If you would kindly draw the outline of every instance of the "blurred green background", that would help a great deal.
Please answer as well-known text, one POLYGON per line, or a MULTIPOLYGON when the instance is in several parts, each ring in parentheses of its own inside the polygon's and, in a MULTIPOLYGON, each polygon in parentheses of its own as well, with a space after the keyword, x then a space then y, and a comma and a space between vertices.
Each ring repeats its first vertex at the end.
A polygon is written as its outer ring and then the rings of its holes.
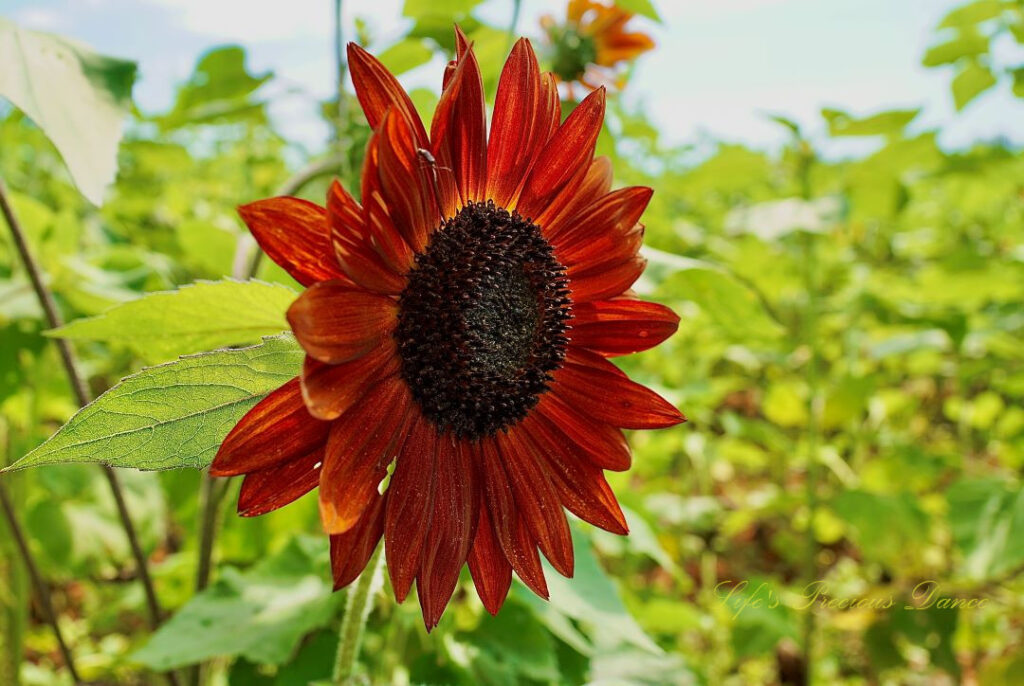
MULTIPOLYGON (((472 592, 467 573, 438 629, 425 635, 414 599, 400 606, 382 593, 369 620, 361 668, 373 684, 803 684, 905 684, 1019 685, 1024 674, 1024 406, 1024 158, 1020 142, 991 134, 951 147, 940 136, 985 97, 1001 97, 1006 121, 1024 121, 1024 2, 983 0, 957 7, 924 37, 933 47, 917 58, 942 76, 951 106, 943 120, 921 125, 917 109, 824 109, 813 123, 781 111, 755 115, 779 132, 770 145, 753 146, 717 136, 679 143, 631 92, 640 75, 611 96, 599 153, 613 158, 617 185, 647 184, 657 191, 644 219, 649 267, 637 289, 681 314, 680 331, 661 348, 618 361, 636 379, 655 388, 688 414, 688 425, 630 436, 636 459, 630 472, 608 475, 631 521, 628 539, 576 525, 577 574, 568 582, 549 569, 552 601, 545 604, 517 583, 502 613, 491 619, 472 592), (938 599, 986 600, 977 607, 952 607, 938 599)), ((211 587, 195 592, 201 474, 194 470, 120 473, 169 621, 154 635, 148 628, 130 554, 100 470, 69 464, 4 474, 84 679, 102 683, 161 684, 157 671, 204 662, 207 684, 295 686, 329 678, 344 592, 331 595, 326 549, 313 496, 259 519, 233 516, 237 484, 224 497, 211 587)), ((15 107, 0 104, 0 175, 67 320, 92 316, 149 292, 230 276, 251 247, 234 206, 274 194, 297 173, 309 172, 297 194, 321 203, 332 174, 356 189, 367 127, 352 94, 308 102, 306 116, 320 117, 330 141, 296 144, 268 109, 291 85, 251 67, 241 46, 217 46, 196 55, 193 74, 174 88, 173 104, 161 110, 132 109, 113 184, 99 208, 84 200, 47 135, 15 107)), ((11 463, 41 443, 77 410, 37 301, 5 231, 0 236, 0 462, 11 463)), ((375 38, 382 15, 355 22, 360 39, 400 74, 451 52, 451 21, 458 20, 476 43, 490 97, 508 46, 513 3, 406 0, 399 37, 375 38)), ((10 538, 0 525, 0 684, 70 684, 10 538)), ((152 349, 117 341, 83 341, 75 345, 92 389, 98 394, 132 371, 196 350, 152 349)), ((671 42, 674 29, 657 25, 657 3, 629 0, 636 26, 671 42)), ((428 120, 441 82, 437 71, 412 97, 428 120)), ((127 95, 132 69, 108 68, 110 92, 127 95)), ((258 278, 295 287, 286 273, 264 260, 258 278)), ((521 17, 517 29, 548 49, 532 17, 521 17)), ((644 56, 625 73, 644 71, 644 56)), ((561 22, 564 6, 546 8, 561 22)))

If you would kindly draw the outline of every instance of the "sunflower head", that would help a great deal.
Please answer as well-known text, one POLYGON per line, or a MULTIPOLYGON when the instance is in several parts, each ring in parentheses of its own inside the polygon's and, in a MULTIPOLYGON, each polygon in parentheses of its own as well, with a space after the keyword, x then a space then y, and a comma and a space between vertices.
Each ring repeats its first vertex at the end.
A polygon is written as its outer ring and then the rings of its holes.
POLYGON ((254 407, 226 437, 210 470, 215 476, 245 475, 237 507, 245 517, 270 512, 318 487, 321 522, 330 536, 335 585, 342 588, 359 574, 383 538, 392 586, 400 602, 415 584, 427 629, 436 625, 456 587, 462 566, 468 565, 482 603, 493 614, 503 605, 514 572, 539 595, 548 597, 540 554, 561 574, 572 575, 573 549, 565 509, 606 530, 625 535, 627 524, 602 471, 628 469, 631 455, 621 430, 664 428, 685 420, 672 404, 632 381, 606 358, 652 348, 674 332, 679 318, 664 306, 639 300, 630 289, 643 270, 641 216, 652 194, 643 186, 613 190, 610 161, 593 155, 606 104, 604 88, 594 90, 562 121, 555 76, 541 72, 529 41, 516 43, 499 79, 489 130, 480 67, 467 38, 457 30, 458 57, 446 69, 443 91, 428 130, 403 88, 378 60, 356 45, 349 45, 349 65, 358 98, 371 128, 358 201, 336 181, 322 206, 287 196, 244 205, 239 211, 263 250, 307 288, 288 310, 288 322, 307 356, 301 373, 254 407))
POLYGON ((607 3, 596 0, 569 0, 565 21, 560 23, 548 14, 540 20, 549 41, 552 70, 559 80, 567 84, 580 83, 591 91, 602 85, 622 87, 623 83, 622 66, 654 47, 653 39, 643 32, 627 30, 626 25, 634 15, 620 8, 613 2, 607 3))

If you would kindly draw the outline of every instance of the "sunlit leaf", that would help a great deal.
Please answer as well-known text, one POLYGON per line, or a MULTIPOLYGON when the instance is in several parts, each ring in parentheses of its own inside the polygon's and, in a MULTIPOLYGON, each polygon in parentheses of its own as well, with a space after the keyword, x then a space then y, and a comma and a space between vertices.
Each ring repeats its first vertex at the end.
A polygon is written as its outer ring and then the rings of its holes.
POLYGON ((241 655, 253 662, 264 664, 281 664, 291 656, 302 637, 311 630, 326 625, 334 615, 341 595, 332 596, 332 590, 324 572, 328 567, 326 537, 297 537, 278 553, 245 572, 229 568, 222 570, 213 585, 193 598, 154 634, 147 644, 132 656, 135 661, 159 671, 196 663, 212 657, 241 655))
POLYGON ((77 413, 47 441, 8 468, 19 469, 49 464, 90 462, 147 470, 178 468, 203 468, 209 464, 225 435, 244 414, 262 398, 298 373, 303 355, 293 337, 267 338, 258 346, 194 355, 144 370, 126 378, 77 413))
POLYGON ((393 74, 398 75, 406 72, 428 62, 431 58, 433 53, 422 40, 409 38, 396 43, 376 56, 393 74))
POLYGON ((972 25, 998 17, 1008 8, 1008 4, 1002 0, 978 0, 958 7, 947 14, 939 25, 939 28, 956 28, 961 26, 972 25))
POLYGON ((649 18, 656 21, 661 22, 661 18, 656 9, 652 0, 616 0, 615 4, 622 9, 635 14, 649 18))
POLYGON ((975 30, 971 29, 961 33, 954 39, 930 48, 926 53, 922 61, 923 66, 933 67, 954 62, 965 57, 970 57, 987 53, 989 49, 989 38, 975 30))
POLYGON ((856 136, 899 135, 907 125, 917 117, 921 110, 919 109, 894 110, 882 112, 866 117, 858 119, 843 111, 831 109, 822 109, 822 115, 828 123, 830 136, 856 136))
POLYGON ((161 361, 181 355, 228 346, 257 342, 263 336, 275 335, 289 329, 284 313, 296 297, 295 292, 283 286, 256 281, 223 280, 215 282, 197 282, 174 291, 153 293, 117 306, 97 316, 74 321, 48 333, 53 336, 74 340, 90 340, 124 344, 148 361, 161 361))
POLYGON ((117 170, 117 150, 122 135, 123 121, 131 106, 131 93, 136 74, 136 63, 97 54, 81 44, 56 36, 21 28, 9 20, 0 17, 0 94, 22 110, 42 129, 60 152, 77 187, 88 200, 97 205, 101 204, 105 187, 114 180, 117 170))
POLYGON ((976 60, 972 60, 957 74, 952 83, 952 89, 956 108, 960 111, 979 95, 996 84, 997 80, 990 69, 976 60))

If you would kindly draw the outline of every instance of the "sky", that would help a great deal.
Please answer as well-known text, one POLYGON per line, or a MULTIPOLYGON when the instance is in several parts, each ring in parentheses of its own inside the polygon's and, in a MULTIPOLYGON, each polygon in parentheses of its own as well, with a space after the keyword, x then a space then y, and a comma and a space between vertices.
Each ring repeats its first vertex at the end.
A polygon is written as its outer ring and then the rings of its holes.
MULTIPOLYGON (((656 37, 658 49, 640 59, 627 97, 647 110, 670 144, 683 144, 714 138, 772 148, 785 141, 785 133, 764 114, 781 114, 798 122, 814 137, 825 130, 819 111, 826 106, 864 115, 891 108, 924 107, 914 127, 941 129, 940 142, 947 148, 961 148, 975 141, 1003 137, 1024 145, 1024 105, 1004 85, 981 96, 962 113, 954 112, 949 86, 951 70, 920 67, 921 56, 934 39, 934 27, 957 0, 654 0, 665 22, 660 26, 642 19, 633 22, 656 37)), ((278 78, 271 97, 274 118, 285 135, 315 150, 328 132, 316 114, 316 100, 327 98, 333 90, 331 0, 289 0, 283 3, 254 0, 0 0, 0 14, 30 28, 72 36, 101 52, 138 61, 141 74, 133 95, 143 111, 161 111, 172 103, 175 85, 188 77, 200 52, 219 44, 238 43, 248 50, 250 70, 273 70, 278 78)), ((344 0, 344 27, 351 38, 356 16, 367 20, 381 47, 403 35, 402 0, 344 0)), ((543 14, 562 15, 565 2, 524 0, 519 25, 520 34, 539 36, 538 19, 543 14)), ((499 27, 509 24, 511 0, 489 0, 479 15, 499 27)), ((440 62, 402 76, 405 85, 437 88, 440 62)), ((1000 55, 1017 62, 1024 62, 1024 51, 1008 42, 996 46, 1000 55)), ((844 153, 843 143, 832 143, 834 155, 844 153)))

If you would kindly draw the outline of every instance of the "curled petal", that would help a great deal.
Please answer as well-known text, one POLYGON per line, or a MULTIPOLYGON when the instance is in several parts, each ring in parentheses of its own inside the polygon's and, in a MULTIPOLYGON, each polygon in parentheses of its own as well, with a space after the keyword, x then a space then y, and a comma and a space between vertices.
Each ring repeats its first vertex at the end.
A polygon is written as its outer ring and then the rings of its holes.
POLYGON ((615 426, 585 417, 559 398, 556 393, 547 393, 541 399, 535 411, 538 415, 543 417, 565 437, 565 441, 575 446, 583 457, 599 468, 614 471, 626 471, 631 465, 631 455, 629 447, 621 430, 615 426))
POLYGON ((308 412, 302 400, 298 377, 272 392, 248 412, 229 433, 222 443, 210 467, 212 476, 235 476, 283 464, 306 456, 323 446, 326 441, 329 424, 313 418, 308 412))
POLYGON ((371 293, 336 280, 315 284, 300 295, 288 310, 287 317, 296 338, 309 355, 322 362, 338 364, 360 357, 381 344, 382 340, 391 333, 397 321, 397 302, 391 298, 371 293))
POLYGON ((674 334, 678 327, 679 317, 670 309, 660 304, 628 298, 617 298, 612 300, 594 301, 574 305, 572 325, 570 336, 572 343, 589 349, 606 356, 628 355, 655 347, 674 334))
POLYGON ((439 160, 450 161, 460 196, 464 202, 484 200, 487 168, 487 155, 486 104, 484 99, 482 78, 476 57, 461 31, 457 31, 461 47, 455 71, 439 102, 431 130, 431 141, 439 160))
POLYGON ((636 226, 653 193, 648 187, 630 187, 620 189, 606 194, 590 204, 573 217, 548 232, 549 239, 564 262, 576 264, 593 258, 595 253, 594 245, 601 243, 602 239, 619 240, 636 226))
POLYGON ((304 286, 332 279, 349 280, 336 261, 331 245, 326 210, 312 202, 292 197, 277 197, 251 203, 238 207, 238 212, 261 248, 270 258, 304 286))
POLYGON ((592 160, 588 168, 579 170, 576 175, 536 218, 535 223, 543 229, 545 236, 549 237, 560 233, 577 214, 593 204, 609 192, 613 180, 612 165, 608 157, 602 155, 592 160))

